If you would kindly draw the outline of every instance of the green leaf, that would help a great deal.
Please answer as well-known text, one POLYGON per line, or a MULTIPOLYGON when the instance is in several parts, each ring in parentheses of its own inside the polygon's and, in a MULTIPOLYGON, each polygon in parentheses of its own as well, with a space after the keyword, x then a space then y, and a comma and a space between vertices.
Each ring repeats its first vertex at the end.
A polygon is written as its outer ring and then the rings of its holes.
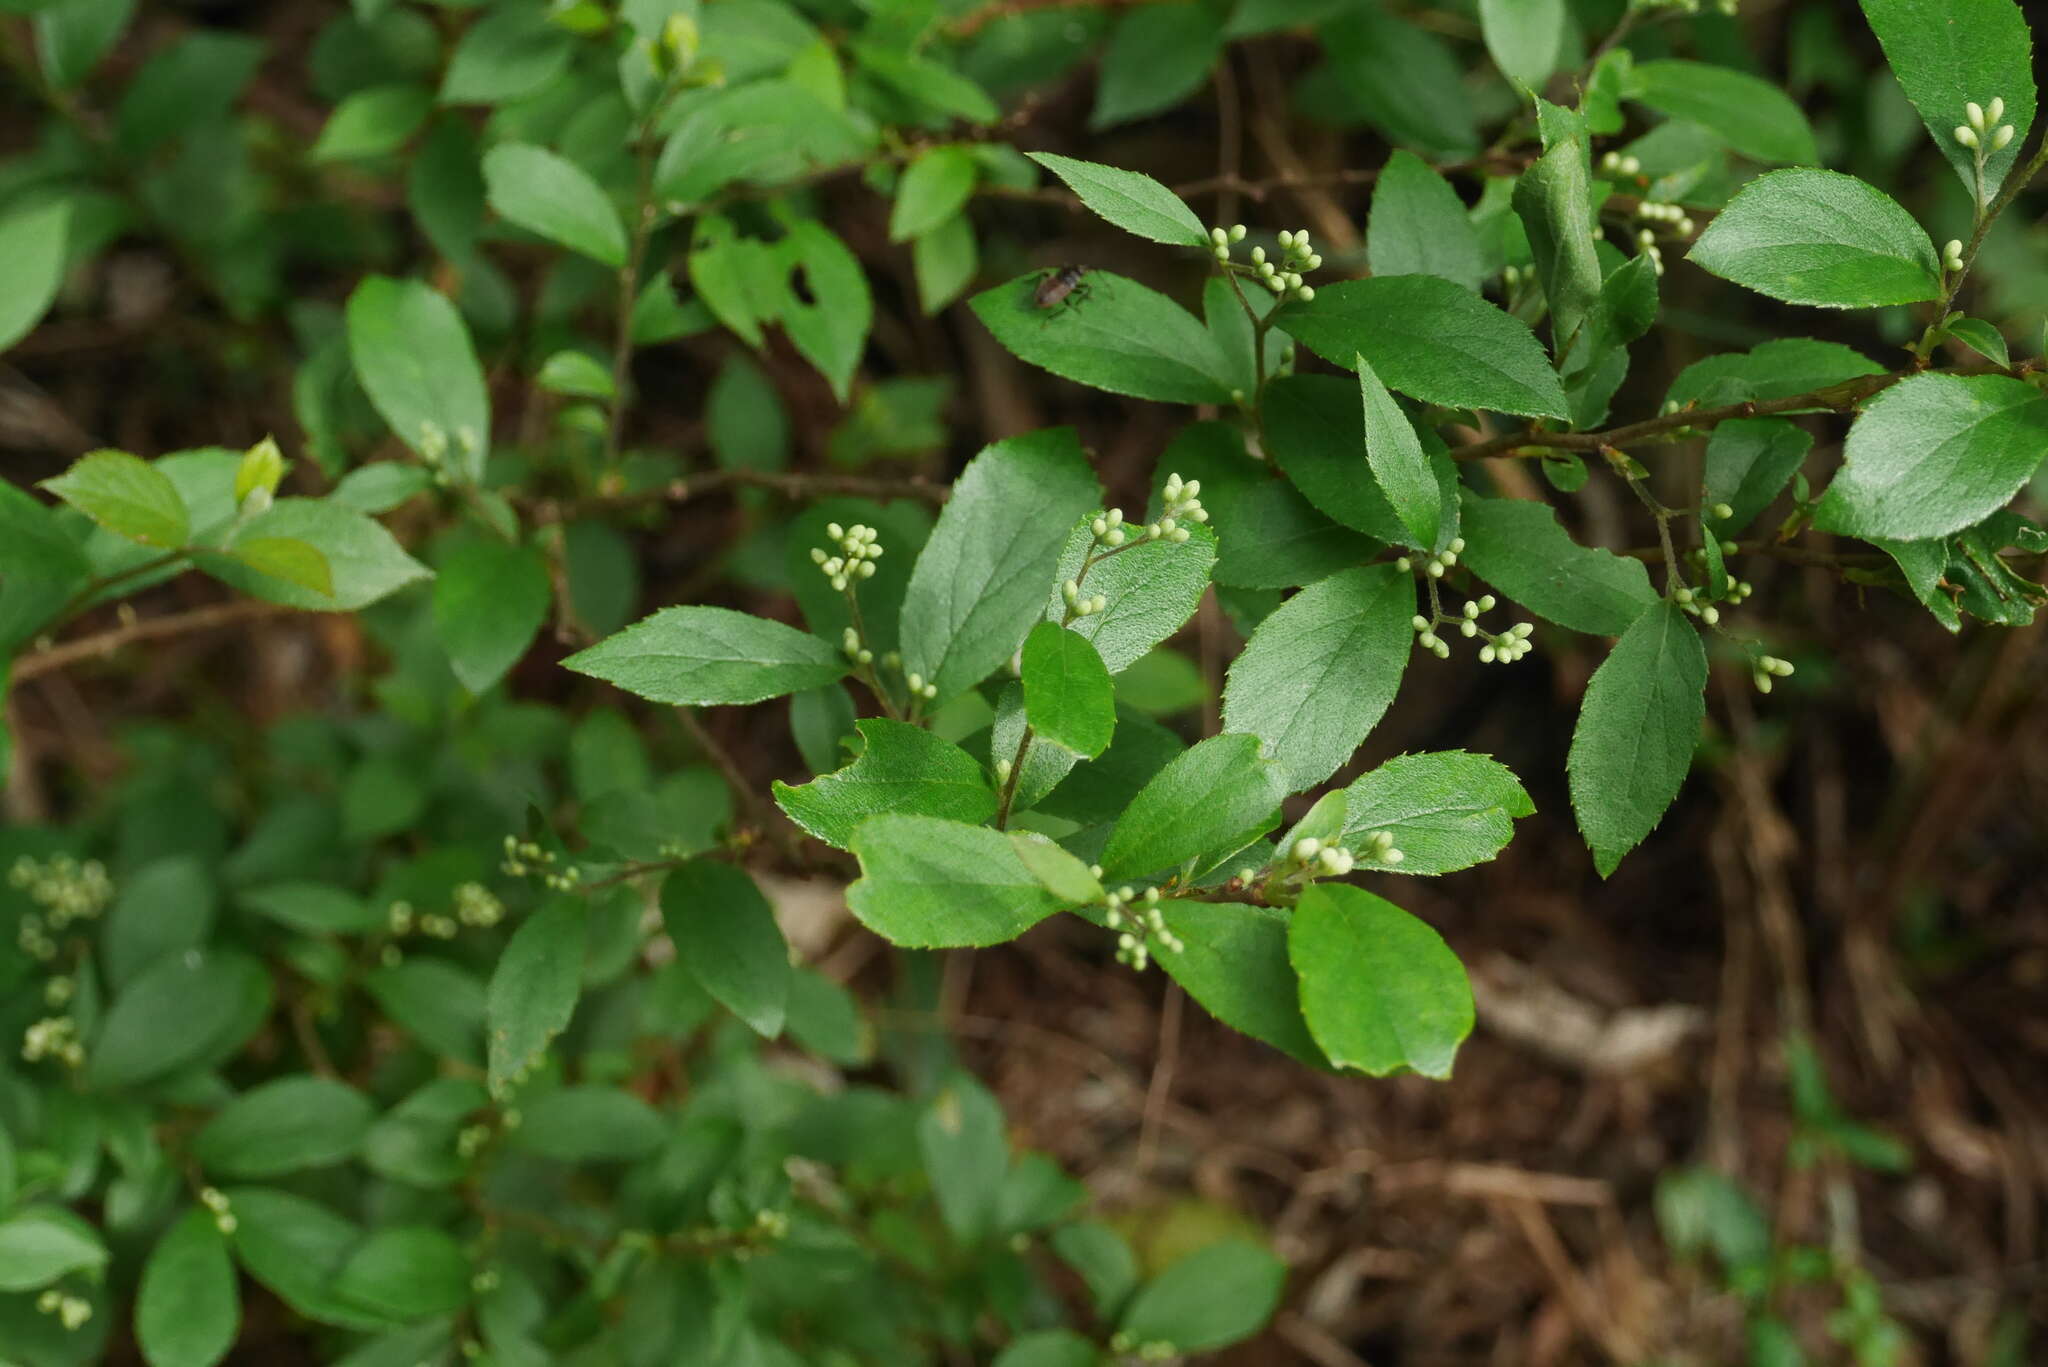
POLYGON ((995 814, 998 798, 982 765, 964 750, 920 727, 878 717, 853 723, 865 743, 861 755, 849 765, 796 787, 777 781, 772 786, 777 803, 803 830, 837 848, 849 848, 856 830, 867 819, 885 813, 915 814, 978 825, 995 814))
POLYGON ((0 219, 0 351, 5 351, 32 330, 54 300, 65 269, 66 242, 72 212, 69 200, 54 199, 31 208, 15 211, 0 219))
POLYGON ((300 583, 249 568, 230 556, 203 554, 199 560, 208 573, 256 597, 308 611, 355 611, 430 575, 430 571, 406 553, 384 527, 372 519, 329 499, 286 498, 278 500, 270 509, 242 525, 231 550, 256 540, 283 540, 303 543, 323 558, 329 571, 331 592, 323 595, 300 583))
POLYGON ((731 865, 703 857, 686 863, 668 874, 661 891, 661 914, 680 961, 709 995, 764 1037, 773 1039, 782 1032, 791 976, 789 947, 767 901, 750 875, 731 865))
POLYGON ((1224 695, 1224 730, 1258 736, 1268 745, 1290 791, 1303 791, 1329 776, 1350 758, 1393 700, 1413 644, 1414 581, 1388 564, 1344 570, 1302 590, 1261 623, 1229 670, 1224 695))
POLYGON ((364 977, 364 986, 383 1011, 429 1053, 482 1068, 485 1062, 484 1050, 480 1047, 486 1007, 486 988, 472 973, 445 960, 416 953, 396 965, 378 968, 364 977))
POLYGON ((451 551, 439 568, 433 591, 433 614, 437 635, 457 678, 473 694, 481 694, 497 683, 526 652, 545 621, 554 597, 546 564, 537 550, 487 535, 464 540, 451 551))
POLYGON ((1208 232, 1190 207, 1163 184, 1148 175, 1045 152, 1027 152, 1027 156, 1059 177, 1092 212, 1126 231, 1148 240, 1171 245, 1205 247, 1209 244, 1208 232))
POLYGON ((109 1256, 97 1232, 70 1211, 55 1206, 31 1206, 18 1210, 0 1222, 0 1292, 23 1292, 46 1286, 69 1274, 98 1270, 106 1264, 109 1256))
POLYGON ((1182 944, 1177 950, 1155 942, 1154 954, 1165 971, 1211 1014, 1233 1028, 1312 1066, 1327 1067, 1328 1062, 1310 1034, 1301 1013, 1297 978, 1288 956, 1288 915, 1279 909, 1236 904, 1204 903, 1176 900, 1165 905, 1166 925, 1182 944))
POLYGON ((1923 374, 1910 377, 1872 399, 1851 429, 1844 449, 1845 465, 1829 487, 1814 517, 1820 529, 1867 538, 1923 539, 1960 531, 2002 507, 2035 474, 2048 448, 2048 397, 2029 383, 2005 377, 1923 374))
POLYGON ((1987 200, 2000 187, 2026 144, 2036 107, 2030 32, 2023 8, 2011 0, 1862 0, 1862 9, 1906 95, 1919 112, 1933 140, 1971 192, 1976 194, 1975 152, 1955 141, 1954 129, 1966 123, 1965 106, 1972 102, 1987 106, 1994 97, 2005 100, 2004 120, 2017 130, 2009 145, 1987 155, 1984 196, 1987 200))
POLYGON ((1290 302, 1274 314, 1276 324, 1326 360, 1348 368, 1362 354, 1390 388, 1431 404, 1484 409, 1523 416, 1568 419, 1569 409, 1560 384, 1536 338, 1523 323, 1457 285, 1432 276, 1412 275, 1339 282, 1319 289, 1311 302, 1290 302))
POLYGON ((285 882, 241 891, 236 898, 241 907, 308 934, 361 934, 383 929, 388 923, 387 913, 355 895, 334 886, 308 882, 285 882))
POLYGON ((1437 545, 1444 503, 1443 490, 1408 418, 1361 354, 1354 362, 1360 381, 1367 462, 1384 495, 1418 547, 1433 548, 1437 545))
POLYGON ((1313 1036, 1334 1065, 1381 1076, 1408 1070, 1439 1079, 1449 1077, 1457 1049, 1475 1022, 1472 994, 1463 966, 1433 928, 1395 905, 1356 887, 1319 882, 1305 891, 1292 917, 1289 935, 1290 958, 1301 981, 1301 1008, 1313 1036))
POLYGON ((964 469, 914 568, 900 613, 903 666, 938 687, 937 704, 980 682, 1015 653, 1042 612, 1063 545, 1074 522, 1098 504, 1099 488, 1071 429, 1052 429, 992 443, 964 469))
POLYGON ((1066 905, 1079 907, 1103 901, 1103 889, 1099 880, 1084 862, 1043 835, 1029 831, 1011 831, 1008 837, 1019 858, 1045 888, 1066 905))
MULTIPOLYGON (((1261 408, 1261 425, 1267 454, 1318 511, 1381 542, 1398 545, 1412 538, 1376 478, 1361 478, 1361 456, 1367 452, 1367 434, 1359 387, 1331 375, 1284 375, 1268 383, 1261 408)), ((1236 507, 1228 491, 1222 491, 1222 501, 1212 505, 1220 526, 1226 527, 1225 550, 1233 560, 1248 529, 1263 528, 1257 503, 1260 491, 1236 507)), ((1418 548, 1433 551, 1457 532, 1456 473, 1449 459, 1431 455, 1428 465, 1438 486, 1439 542, 1418 548)), ((1365 557, 1358 554, 1330 567, 1352 564, 1365 557)))
POLYGON ((618 397, 611 371, 605 364, 585 351, 565 349, 553 353, 545 360, 535 378, 535 383, 544 390, 573 397, 590 398, 608 402, 618 397))
POLYGON ((847 890, 848 906, 864 924, 895 944, 926 949, 990 945, 1012 939, 1067 905, 1043 886, 1001 831, 922 815, 883 814, 860 825, 850 844, 860 861, 863 876, 847 890))
POLYGON ((1123 1236, 1107 1225, 1093 1220, 1081 1220, 1055 1229, 1049 1240, 1055 1252, 1085 1283, 1098 1316, 1112 1321, 1138 1284, 1141 1275, 1137 1256, 1123 1236))
POLYGON ((1568 760, 1571 798, 1577 820, 1603 878, 1612 872, 1623 856, 1653 830, 1682 785, 1700 736, 1708 662, 1698 635, 1676 605, 1662 601, 1648 609, 1624 634, 1588 683, 1568 760))
POLYGON ((192 1153, 209 1173, 226 1178, 259 1179, 345 1162, 356 1154, 375 1112, 368 1097, 335 1080, 304 1074, 279 1078, 245 1092, 216 1115, 198 1132, 192 1153))
POLYGON ((434 123, 412 156, 407 175, 407 206, 422 233, 450 262, 466 262, 472 259, 485 215, 486 191, 481 171, 481 158, 475 133, 462 118, 446 114, 434 123))
POLYGON ((834 232, 812 219, 799 219, 779 245, 786 271, 800 275, 803 286, 783 302, 779 318, 793 346, 827 379, 841 404, 849 399, 853 377, 864 352, 873 317, 873 301, 866 274, 856 256, 834 232))
POLYGON ((226 1243, 211 1212, 194 1206, 186 1210, 161 1236, 144 1264, 135 1309, 135 1334, 149 1367, 211 1367, 225 1358, 239 1334, 241 1314, 237 1281, 226 1243))
POLYGON ((501 1098, 539 1062, 554 1039, 568 1027, 582 989, 587 919, 585 904, 576 897, 552 897, 522 923, 508 941, 488 982, 485 1006, 489 1091, 501 1098))
POLYGON ((1206 856, 1222 857, 1233 853, 1278 823, 1279 804, 1287 789, 1283 769, 1262 754, 1257 736, 1230 734, 1204 739, 1162 767, 1133 798, 1118 820, 1100 859, 1107 880, 1178 869, 1206 856))
POLYGON ((1091 129, 1100 130, 1158 113, 1180 103, 1205 83, 1222 50, 1224 6, 1221 0, 1173 0, 1136 7, 1120 17, 1103 55, 1098 92, 1089 123, 1091 129))
POLYGON ((363 1235, 358 1226, 311 1200, 276 1189, 239 1187, 226 1191, 236 1222, 232 1242, 240 1266, 294 1310, 321 1323, 363 1331, 390 1328, 391 1320, 345 1303, 329 1291, 328 1281, 363 1235))
POLYGON ((1029 364, 1108 392, 1174 403, 1230 403, 1229 365, 1212 335, 1190 314, 1164 295, 1109 271, 1091 270, 1063 303, 1040 307, 1034 298, 1048 271, 1036 272, 982 292, 969 301, 973 310, 1003 346, 1029 364))
POLYGON ((422 126, 433 107, 433 94, 421 86, 392 83, 353 92, 336 107, 308 155, 315 163, 373 158, 395 152, 422 126))
POLYGON ((473 484, 480 479, 491 441, 490 407, 483 375, 463 320, 450 300, 423 282, 370 275, 350 295, 346 313, 349 350, 354 370, 371 402, 395 434, 431 466, 444 466, 459 482, 473 484))
POLYGON ((374 1229, 352 1250, 333 1277, 331 1289, 337 1298, 374 1314, 405 1322, 453 1312, 465 1305, 470 1297, 472 1271, 469 1259, 455 1238, 442 1230, 422 1225, 374 1229))
POLYGON ((1924 229, 1897 202, 1860 179, 1830 171, 1803 169, 1772 172, 1747 184, 1712 221, 1695 244, 1688 258, 1709 272, 1784 302, 1828 307, 1865 308, 1938 299, 1941 291, 1938 260, 1924 229))
POLYGON ((1005 683, 997 697, 995 713, 988 731, 987 761, 991 774, 1001 762, 1016 763, 1021 749, 1023 766, 1013 783, 1011 809, 1014 813, 1033 809, 1082 762, 1082 758, 1070 750, 1051 744, 1022 745, 1028 723, 1021 681, 1005 683))
POLYGON ((1658 60, 1634 64, 1626 89, 1627 97, 1674 118, 1689 120, 1707 128, 1740 154, 1765 163, 1810 166, 1820 161, 1813 133, 1802 109, 1777 86, 1754 75, 1723 66, 1683 60, 1658 60))
POLYGON ((1704 475, 1705 501, 1708 505, 1729 504, 1731 517, 1714 521, 1715 535, 1733 534, 1749 525, 1777 496, 1802 465, 1813 441, 1811 434, 1787 420, 1766 418, 1725 420, 1714 429, 1707 446, 1704 475))
POLYGON ((562 662, 564 667, 603 680, 652 701, 677 705, 744 704, 824 685, 843 677, 848 667, 841 653, 821 640, 780 623, 724 608, 690 606, 666 608, 562 662))
POLYGON ((1557 141, 1517 181, 1512 198, 1513 209, 1527 233, 1538 276, 1550 306, 1553 349, 1566 369, 1579 370, 1592 359, 1592 338, 1580 335, 1588 318, 1594 313, 1604 282, 1594 243, 1596 236, 1588 149, 1583 135, 1557 141))
POLYGON ((119 990, 161 957, 203 945, 213 926, 217 910, 214 874, 197 856, 178 854, 155 860, 119 880, 117 899, 108 913, 99 944, 109 985, 119 990))
POLYGON ((611 201, 585 170, 557 153, 530 144, 508 143, 493 147, 482 160, 488 203, 501 217, 552 242, 578 252, 617 270, 626 263, 627 243, 625 229, 611 201))
POLYGON ((637 1095, 620 1087, 593 1084, 562 1087, 521 1104, 521 1126, 508 1138, 515 1149, 563 1162, 576 1163, 633 1162, 655 1151, 670 1132, 660 1113, 637 1095))
POLYGON ((1115 726, 1114 696, 1109 672, 1096 648, 1086 639, 1056 622, 1046 621, 1033 628, 1022 650, 1021 678, 1027 718, 1038 737, 1089 759, 1101 754, 1110 742, 1115 726))
POLYGON ((540 91, 558 79, 567 68, 576 42, 569 33, 549 22, 546 8, 515 5, 492 10, 466 29, 451 56, 440 89, 440 100, 448 104, 493 104, 511 101, 540 91))
MULTIPOLYGON (((1198 607, 1217 557, 1218 538, 1206 525, 1188 525, 1189 540, 1177 544, 1165 540, 1141 542, 1091 566, 1084 584, 1088 595, 1106 598, 1105 610, 1069 622, 1066 629, 1093 643, 1111 675, 1121 674, 1184 626, 1198 607)), ((1089 515, 1085 513, 1068 537, 1053 579, 1059 585, 1075 577, 1094 544, 1089 515)), ((1049 594, 1043 615, 1048 622, 1063 620, 1067 606, 1056 588, 1049 594)))
POLYGON ((1435 875, 1461 870, 1493 858, 1511 840, 1513 820, 1534 814, 1534 804, 1509 769, 1487 756, 1453 751, 1404 755, 1386 762, 1343 789, 1348 804, 1339 842, 1350 846, 1369 831, 1386 830, 1405 857, 1388 872, 1416 875, 1435 875))
POLYGON ((1540 91, 1562 58, 1567 25, 1567 8, 1563 0, 1481 0, 1479 7, 1482 33, 1489 54, 1502 72, 1529 90, 1540 91))
POLYGON ((1367 249, 1374 277, 1419 274, 1438 276, 1477 294, 1485 274, 1485 264, 1479 241, 1463 203, 1445 178, 1412 152, 1403 149, 1394 151, 1375 182, 1367 229, 1367 249))
POLYGON ((974 280, 980 265, 978 246, 972 219, 962 212, 920 236, 913 243, 912 259, 921 310, 928 315, 936 314, 956 299, 974 280))
POLYGON ((1121 1318, 1119 1330, 1137 1344, 1170 1344, 1170 1355, 1204 1353, 1248 1339, 1262 1328, 1278 1304, 1286 1276, 1286 1266, 1265 1248, 1242 1239, 1227 1239, 1183 1256, 1138 1290, 1121 1318))
POLYGON ((1029 1332, 1011 1341, 996 1358, 993 1367, 1097 1367, 1101 1360, 1099 1352, 1094 1344, 1071 1330, 1054 1329, 1029 1332))
POLYGON ((1474 574, 1529 611, 1569 629, 1597 635, 1620 635, 1658 600, 1642 561, 1579 544, 1559 525, 1554 510, 1540 502, 1511 499, 1488 499, 1467 495, 1463 509, 1463 528, 1468 546, 1461 559, 1474 574))
POLYGON ((1942 329, 1948 337, 2002 367, 2009 367, 2011 363, 2010 349, 2004 336, 1997 327, 1984 320, 1970 317, 1952 318, 1942 329))
POLYGON ((96 1089, 115 1090, 136 1086, 229 1054, 260 1026, 271 1001, 270 977, 255 959, 236 950, 199 950, 163 957, 139 974, 113 1001, 90 1054, 85 1076, 96 1089))
POLYGON ((63 3, 44 6, 35 12, 36 46, 42 69, 53 86, 61 90, 76 86, 108 52, 132 20, 137 0, 67 0, 63 3))
POLYGON ((1002 111, 981 87, 944 63, 878 44, 855 42, 851 49, 858 64, 895 92, 917 104, 977 124, 993 123, 1002 111))
POLYGON ((263 58, 266 44, 258 37, 211 28, 194 28, 156 50, 127 84, 116 114, 116 142, 121 152, 136 161, 168 141, 193 133, 228 113, 263 58))
POLYGON ((1677 408, 1795 397, 1850 380, 1884 373, 1884 368, 1845 345, 1804 338, 1786 338, 1763 343, 1748 352, 1723 353, 1692 363, 1681 372, 1667 393, 1667 404, 1677 408))
POLYGON ((1329 59, 1294 85, 1297 107, 1313 111, 1319 121, 1370 125, 1394 143, 1408 146, 1439 162, 1463 160, 1480 151, 1475 107, 1464 88, 1465 59, 1440 37, 1375 5, 1344 4, 1340 16, 1316 25, 1315 32, 1329 59))
POLYGON ((896 190, 889 221, 889 240, 900 243, 919 237, 958 215, 972 194, 980 169, 971 147, 956 143, 934 146, 918 154, 904 170, 896 190))
POLYGON ((923 1110, 916 1123, 919 1153, 946 1227, 960 1247, 973 1247, 992 1232, 1002 1180, 1010 1164, 1003 1113, 994 1097, 971 1076, 956 1073, 923 1110))
POLYGON ((41 485, 87 515, 96 522, 132 540, 162 548, 182 548, 192 533, 186 503, 171 479, 149 463, 127 453, 100 449, 78 459, 61 475, 41 481, 41 485))
POLYGON ((257 536, 238 537, 231 553, 233 559, 255 571, 323 598, 332 599, 334 592, 333 571, 324 554, 312 544, 296 538, 257 536))

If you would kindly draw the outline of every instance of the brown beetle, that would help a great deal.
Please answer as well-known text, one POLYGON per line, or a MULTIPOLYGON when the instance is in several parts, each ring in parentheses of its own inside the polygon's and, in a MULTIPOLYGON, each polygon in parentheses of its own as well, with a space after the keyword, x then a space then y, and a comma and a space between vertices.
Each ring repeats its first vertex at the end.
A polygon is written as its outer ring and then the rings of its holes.
POLYGON ((1087 291, 1082 279, 1090 268, 1083 266, 1066 266, 1058 268, 1045 276, 1037 285, 1033 294, 1033 307, 1060 312, 1063 305, 1070 307, 1086 297, 1087 291))

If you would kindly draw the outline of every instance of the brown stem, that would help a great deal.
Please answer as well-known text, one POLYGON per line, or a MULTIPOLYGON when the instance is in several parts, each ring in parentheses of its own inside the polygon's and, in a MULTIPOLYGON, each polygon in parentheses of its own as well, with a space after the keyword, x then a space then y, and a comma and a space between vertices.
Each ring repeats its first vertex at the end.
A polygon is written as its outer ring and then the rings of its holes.
POLYGON ((283 605, 253 600, 238 600, 137 622, 38 650, 18 659, 11 673, 17 684, 89 659, 107 655, 124 646, 141 641, 168 637, 292 611, 283 605))

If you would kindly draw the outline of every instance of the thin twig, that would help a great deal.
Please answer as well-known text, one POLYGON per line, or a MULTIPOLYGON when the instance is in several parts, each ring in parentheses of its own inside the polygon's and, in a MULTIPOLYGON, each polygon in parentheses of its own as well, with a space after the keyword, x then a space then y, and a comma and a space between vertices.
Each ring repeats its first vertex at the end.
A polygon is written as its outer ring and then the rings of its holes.
POLYGON ((932 503, 945 503, 951 489, 918 477, 895 479, 867 476, 764 471, 740 468, 708 471, 650 489, 620 494, 605 494, 565 500, 546 499, 533 506, 536 519, 543 523, 572 521, 586 515, 666 503, 677 504, 738 487, 766 488, 799 500, 837 495, 878 499, 913 498, 932 503))
POLYGON ((11 676, 17 684, 89 659, 104 657, 129 644, 190 633, 292 611, 284 605, 254 600, 238 600, 136 622, 38 650, 16 661, 11 676))

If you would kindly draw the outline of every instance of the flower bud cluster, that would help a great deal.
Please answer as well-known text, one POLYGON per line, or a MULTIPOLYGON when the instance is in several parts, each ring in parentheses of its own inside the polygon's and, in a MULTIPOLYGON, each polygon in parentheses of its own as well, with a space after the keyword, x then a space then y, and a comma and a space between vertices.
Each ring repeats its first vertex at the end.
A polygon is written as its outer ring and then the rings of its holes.
MULTIPOLYGON (((1421 559, 1422 572, 1430 579, 1441 579, 1448 569, 1455 566, 1466 547, 1464 537, 1454 537, 1449 543, 1445 551, 1436 553, 1421 559)), ((1396 560, 1396 568, 1403 573, 1412 573, 1417 562, 1412 557, 1404 556, 1396 560)))
POLYGON ((1362 862, 1375 862, 1389 866, 1398 865, 1406 858, 1403 852, 1394 846, 1392 834, 1384 829, 1367 832, 1357 849, 1314 837, 1304 837, 1294 842, 1286 856, 1287 862, 1293 866, 1292 873, 1310 879, 1321 877, 1341 877, 1350 873, 1362 862))
POLYGON ((59 951, 56 936, 75 921, 96 919, 112 900, 114 888, 105 866, 95 859, 81 862, 61 854, 42 861, 24 854, 9 869, 8 884, 23 893, 43 911, 22 916, 18 930, 18 944, 24 952, 41 962, 53 961, 59 951))
POLYGON ((904 677, 911 698, 929 700, 936 698, 939 690, 935 682, 928 681, 918 672, 912 671, 904 677))
POLYGON ((872 578, 876 571, 875 561, 883 555, 883 549, 878 543, 876 529, 857 523, 847 529, 835 522, 827 524, 826 533, 840 553, 835 555, 824 548, 812 548, 810 555, 835 590, 844 591, 856 580, 872 578))
POLYGON ((580 884, 582 876, 581 868, 571 864, 556 870, 557 855, 533 842, 522 842, 514 835, 508 834, 504 839, 505 858, 501 866, 503 872, 512 877, 540 876, 547 889, 562 892, 574 891, 580 884))
POLYGON ((2001 122, 2006 109, 2003 99, 1995 96, 1986 108, 1973 101, 1965 104, 1966 123, 1953 129, 1956 141, 1963 146, 1978 152, 1980 163, 1986 152, 2002 150, 2011 143, 2017 132, 2012 124, 2001 122))
POLYGON ((206 1185, 199 1193, 200 1202, 212 1213, 218 1231, 225 1236, 235 1233, 238 1222, 232 1211, 230 1199, 216 1188, 206 1185))
POLYGON ((1942 268, 1945 273, 1960 273, 1965 268, 1964 245, 1961 239, 1951 239, 1945 245, 1942 257, 1942 268))
POLYGON ((1632 155, 1625 155, 1616 151, 1608 151, 1602 157, 1599 163, 1599 169, 1601 173, 1612 176, 1630 178, 1640 175, 1642 168, 1640 160, 1632 155))
MULTIPOLYGON (((1257 278, 1276 294, 1291 295, 1307 303, 1315 297, 1315 290, 1304 282, 1303 274, 1320 268, 1323 258, 1311 248, 1308 230, 1281 230, 1277 240, 1281 250, 1277 259, 1270 257, 1263 246, 1254 246, 1249 253, 1250 268, 1234 267, 1257 278)), ((1243 240, 1248 231, 1242 223, 1228 227, 1211 228, 1210 239, 1213 252, 1218 262, 1231 263, 1233 246, 1243 240)))
POLYGON ((1771 692, 1774 677, 1790 677, 1795 671, 1793 664, 1785 659, 1766 654, 1757 659, 1753 673, 1753 683, 1760 693, 1767 694, 1771 692))
POLYGON ((67 1015, 44 1018, 29 1025, 24 1032, 21 1057, 31 1063, 50 1058, 58 1060, 73 1068, 81 1066, 84 1061, 84 1051, 78 1039, 75 1020, 67 1015))
POLYGON ((56 1315, 66 1332, 75 1331, 90 1320, 93 1306, 87 1300, 63 1292, 55 1288, 43 1290, 36 1302, 36 1308, 40 1313, 56 1315))
POLYGON ((1184 949, 1184 943, 1166 926, 1160 904, 1162 895, 1157 887, 1149 888, 1139 893, 1127 885, 1105 894, 1105 924, 1118 934, 1117 961, 1139 971, 1145 970, 1151 956, 1151 941, 1156 939, 1163 948, 1176 953, 1184 949))
POLYGON ((1104 595, 1085 596, 1080 593, 1078 580, 1070 579, 1061 584, 1061 592, 1071 617, 1078 618, 1099 614, 1107 609, 1107 599, 1104 595))
POLYGON ((842 648, 844 653, 858 664, 866 665, 873 662, 874 655, 871 649, 864 647, 858 631, 850 625, 844 629, 842 636, 842 648))

